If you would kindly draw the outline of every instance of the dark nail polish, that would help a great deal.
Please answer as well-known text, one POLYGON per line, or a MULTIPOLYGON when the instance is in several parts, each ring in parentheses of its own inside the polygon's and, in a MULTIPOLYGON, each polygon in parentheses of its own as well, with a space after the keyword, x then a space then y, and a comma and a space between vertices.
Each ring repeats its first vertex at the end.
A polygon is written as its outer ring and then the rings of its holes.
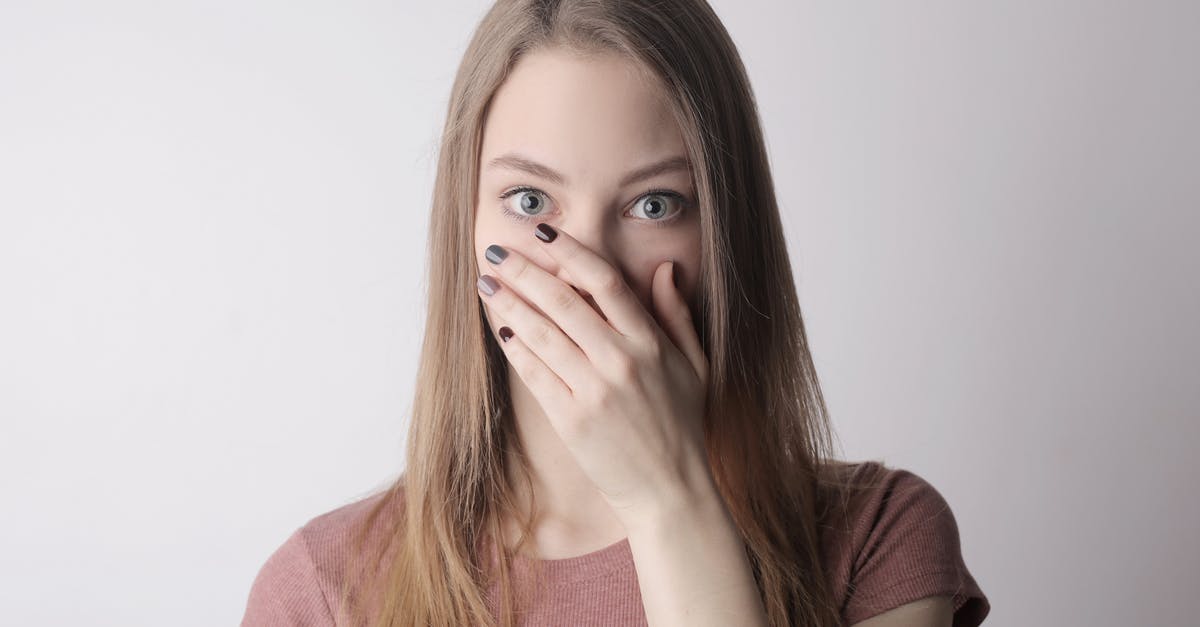
POLYGON ((507 256, 508 252, 501 246, 493 244, 494 245, 489 245, 485 251, 485 256, 488 261, 494 265, 501 263, 507 256))
POLYGON ((502 340, 506 342, 514 335, 513 331, 507 326, 502 326, 498 331, 499 334, 502 340))
POLYGON ((477 282, 478 288, 486 294, 490 296, 500 289, 499 283, 491 275, 482 275, 477 282))
POLYGON ((535 235, 541 240, 548 243, 553 241, 557 236, 557 231, 552 227, 544 223, 540 223, 536 225, 535 235))

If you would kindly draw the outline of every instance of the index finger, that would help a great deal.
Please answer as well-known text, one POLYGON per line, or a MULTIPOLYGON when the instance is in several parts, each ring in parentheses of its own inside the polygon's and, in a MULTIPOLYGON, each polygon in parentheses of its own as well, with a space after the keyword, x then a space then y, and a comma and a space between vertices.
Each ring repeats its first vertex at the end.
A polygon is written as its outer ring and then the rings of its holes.
POLYGON ((613 328, 618 332, 631 339, 651 339, 657 337, 655 331, 656 323, 649 312, 643 307, 633 290, 624 279, 619 270, 567 233, 558 231, 546 223, 538 223, 534 234, 542 242, 545 249, 575 281, 577 288, 581 288, 589 294, 613 328))

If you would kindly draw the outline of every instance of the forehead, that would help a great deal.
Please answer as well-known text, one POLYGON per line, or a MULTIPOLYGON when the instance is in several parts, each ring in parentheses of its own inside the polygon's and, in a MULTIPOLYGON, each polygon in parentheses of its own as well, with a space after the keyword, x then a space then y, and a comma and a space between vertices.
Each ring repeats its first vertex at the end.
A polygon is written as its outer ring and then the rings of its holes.
POLYGON ((682 137, 668 105, 667 93, 657 78, 642 70, 633 61, 614 54, 584 57, 558 49, 532 51, 520 59, 494 96, 485 122, 481 164, 486 164, 490 157, 510 151, 517 151, 543 163, 550 164, 569 176, 602 177, 610 173, 623 173, 630 167, 651 158, 685 153, 682 137))

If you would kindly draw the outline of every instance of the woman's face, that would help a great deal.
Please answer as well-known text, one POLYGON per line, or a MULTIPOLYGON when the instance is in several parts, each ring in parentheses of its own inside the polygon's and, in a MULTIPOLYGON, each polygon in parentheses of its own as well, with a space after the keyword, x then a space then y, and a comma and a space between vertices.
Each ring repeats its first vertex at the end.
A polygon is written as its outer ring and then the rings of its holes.
MULTIPOLYGON (((537 222, 545 222, 575 238, 620 271, 647 311, 654 315, 650 293, 653 271, 665 260, 675 259, 676 282, 686 301, 693 304, 700 259, 700 223, 693 182, 682 137, 664 99, 665 89, 640 73, 631 61, 612 55, 584 58, 554 48, 525 54, 495 94, 484 127, 474 225, 474 244, 479 272, 497 276, 483 254, 488 245, 497 244, 525 256, 551 274, 567 279, 533 234, 537 222), (644 177, 632 177, 649 166, 673 162, 673 167, 662 168, 644 177)), ((508 322, 485 306, 493 334, 508 322)))

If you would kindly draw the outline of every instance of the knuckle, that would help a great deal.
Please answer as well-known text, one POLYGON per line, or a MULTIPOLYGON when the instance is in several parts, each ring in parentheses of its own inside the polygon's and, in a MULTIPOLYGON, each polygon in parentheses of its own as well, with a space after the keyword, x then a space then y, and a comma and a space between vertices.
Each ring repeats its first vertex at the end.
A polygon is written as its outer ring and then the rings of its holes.
POLYGON ((531 263, 522 259, 522 263, 516 264, 516 267, 511 270, 511 280, 515 282, 521 278, 531 268, 531 263))
POLYGON ((613 396, 614 392, 612 386, 599 386, 592 390, 592 395, 589 396, 592 401, 592 406, 597 408, 601 411, 605 411, 612 406, 613 396))
POLYGON ((637 361, 630 356, 623 353, 613 359, 611 366, 611 374, 614 379, 622 384, 627 384, 636 380, 637 376, 637 361))
POLYGON ((508 314, 513 311, 515 304, 511 298, 513 295, 511 290, 502 289, 494 294, 490 300, 489 305, 503 313, 508 314))
POLYGON ((556 310, 565 311, 571 310, 581 300, 578 294, 569 288, 555 289, 551 297, 551 304, 556 310))
POLYGON ((550 325, 544 322, 541 322, 534 325, 528 335, 531 342, 537 346, 546 346, 552 338, 552 329, 550 325))
POLYGON ((601 292, 613 297, 617 297, 622 295, 629 289, 624 280, 618 272, 611 269, 606 270, 598 277, 597 284, 601 292))
POLYGON ((599 382, 589 389, 589 394, 590 402, 595 406, 599 408, 608 408, 614 402, 618 386, 607 382, 599 382))
POLYGON ((568 246, 561 254, 564 260, 568 261, 573 261, 579 257, 583 253, 581 245, 577 245, 573 246, 568 246))

